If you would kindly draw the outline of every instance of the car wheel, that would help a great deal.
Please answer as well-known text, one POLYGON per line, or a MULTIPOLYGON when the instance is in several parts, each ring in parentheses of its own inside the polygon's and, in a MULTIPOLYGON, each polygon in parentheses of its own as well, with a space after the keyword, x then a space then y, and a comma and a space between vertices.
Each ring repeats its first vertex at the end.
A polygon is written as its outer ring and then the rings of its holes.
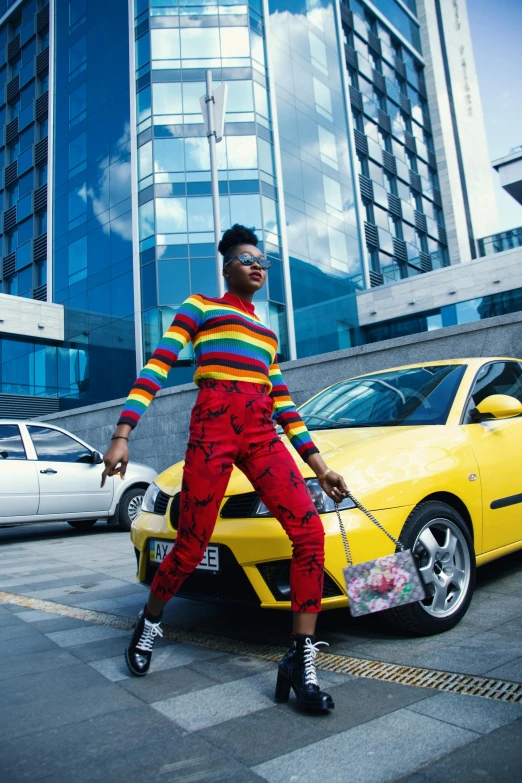
POLYGON ((83 531, 87 530, 91 528, 96 524, 97 520, 95 519, 88 520, 72 520, 67 523, 72 527, 77 530, 83 531))
POLYGON ((132 523, 140 511, 145 492, 144 487, 132 487, 125 491, 120 501, 119 507, 118 522, 119 527, 128 532, 131 528, 132 523))
POLYGON ((448 504, 437 501, 426 501, 416 508, 405 523, 400 539, 406 548, 411 549, 417 561, 426 589, 426 598, 422 601, 389 610, 386 614, 387 618, 393 625, 414 635, 431 635, 446 631, 458 624, 468 609, 474 589, 476 568, 474 549, 469 529, 459 513, 448 504))

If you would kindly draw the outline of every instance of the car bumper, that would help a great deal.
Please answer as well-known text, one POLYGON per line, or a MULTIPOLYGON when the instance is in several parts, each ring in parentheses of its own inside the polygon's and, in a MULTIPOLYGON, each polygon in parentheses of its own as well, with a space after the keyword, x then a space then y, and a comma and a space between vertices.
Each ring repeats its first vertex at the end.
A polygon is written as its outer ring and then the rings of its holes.
MULTIPOLYGON (((219 601, 251 604, 267 608, 289 610, 291 606, 289 588, 289 567, 292 554, 291 543, 278 521, 272 518, 223 519, 219 516, 210 543, 220 547, 220 572, 196 571, 184 582, 179 594, 187 597, 209 601, 219 601)), ((321 515, 325 531, 325 587, 323 593, 323 610, 348 606, 342 571, 347 564, 335 512, 321 515)), ((149 542, 152 538, 164 541, 174 541, 177 534, 169 522, 169 508, 165 516, 141 511, 131 527, 131 538, 139 557, 137 580, 150 585, 157 568, 149 559, 149 542)), ((393 552, 393 544, 356 508, 341 512, 348 536, 354 562, 359 563, 393 552)), ((376 511, 379 520, 393 535, 398 536, 412 506, 376 511)))

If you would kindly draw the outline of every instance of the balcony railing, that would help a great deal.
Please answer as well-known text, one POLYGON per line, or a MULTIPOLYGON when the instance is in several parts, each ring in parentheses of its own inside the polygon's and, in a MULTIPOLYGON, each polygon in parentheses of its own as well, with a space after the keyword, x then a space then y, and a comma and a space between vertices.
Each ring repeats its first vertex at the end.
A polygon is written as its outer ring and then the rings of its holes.
POLYGON ((479 257, 489 256, 522 246, 522 226, 514 229, 498 233, 478 240, 479 257))

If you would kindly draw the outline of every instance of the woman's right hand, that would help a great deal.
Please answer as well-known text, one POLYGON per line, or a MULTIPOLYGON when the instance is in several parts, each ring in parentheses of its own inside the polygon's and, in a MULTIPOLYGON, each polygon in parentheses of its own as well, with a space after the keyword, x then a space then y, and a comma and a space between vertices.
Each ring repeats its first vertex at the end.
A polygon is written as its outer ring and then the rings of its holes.
POLYGON ((121 479, 124 479, 129 459, 128 444, 126 440, 119 438, 113 440, 103 456, 103 459, 106 466, 102 474, 101 487, 104 486, 107 476, 111 476, 119 474, 121 479))

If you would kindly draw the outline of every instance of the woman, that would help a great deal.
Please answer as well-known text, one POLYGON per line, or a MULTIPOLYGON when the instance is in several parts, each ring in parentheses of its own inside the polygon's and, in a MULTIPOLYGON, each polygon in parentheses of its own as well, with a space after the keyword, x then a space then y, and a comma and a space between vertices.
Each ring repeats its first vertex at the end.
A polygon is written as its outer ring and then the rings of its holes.
POLYGON ((225 232, 219 245, 228 292, 220 300, 200 294, 190 296, 182 306, 131 390, 106 453, 102 487, 107 475, 124 474, 129 460, 127 439, 157 391, 161 388, 181 349, 192 341, 197 362, 194 380, 200 389, 192 414, 181 489, 179 526, 175 546, 160 565, 152 583, 147 605, 138 615, 132 639, 126 651, 127 664, 133 675, 142 676, 148 672, 155 638, 161 634, 162 609, 201 561, 211 536, 233 465, 241 468, 273 516, 280 522, 293 544, 291 579, 293 619, 293 643, 279 666, 276 690, 277 701, 287 701, 292 686, 300 708, 324 712, 334 707, 332 698, 319 689, 314 662, 320 642, 315 642, 316 619, 321 606, 324 571, 324 529, 309 492, 293 458, 277 434, 272 415, 301 457, 314 470, 325 492, 338 503, 349 493, 343 478, 326 466, 293 404, 276 361, 277 337, 256 317, 252 296, 263 287, 270 263, 259 250, 257 237, 251 230, 237 224, 225 232))

